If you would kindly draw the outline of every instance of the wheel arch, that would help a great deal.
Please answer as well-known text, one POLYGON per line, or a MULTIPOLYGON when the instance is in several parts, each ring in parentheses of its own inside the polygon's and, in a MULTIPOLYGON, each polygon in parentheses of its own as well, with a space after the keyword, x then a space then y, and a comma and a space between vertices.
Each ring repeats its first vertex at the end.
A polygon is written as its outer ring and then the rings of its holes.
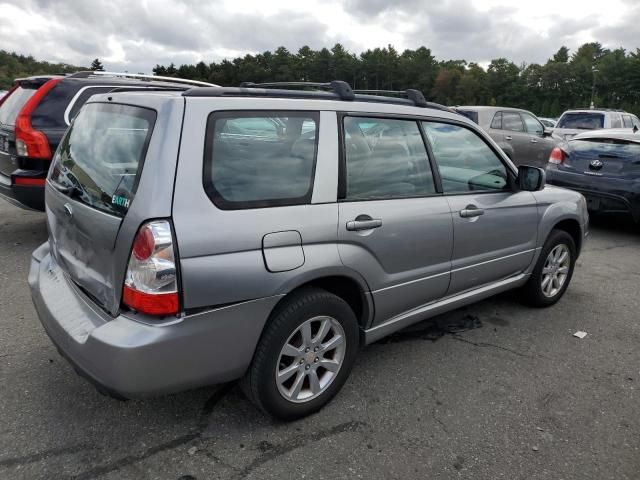
POLYGON ((356 275, 343 271, 337 271, 335 272, 325 272, 312 276, 307 276, 296 283, 288 286, 286 294, 279 300, 273 308, 270 314, 270 319, 280 305, 293 295, 306 288, 319 288, 327 291, 343 299, 350 307, 353 311, 357 319, 361 329, 366 329, 370 324, 373 317, 374 307, 369 287, 364 280, 356 275))
POLYGON ((581 250, 582 244, 582 229, 579 222, 575 219, 571 218, 565 218, 565 219, 558 221, 552 228, 549 233, 554 230, 559 230, 564 231, 570 235, 574 241, 576 248, 576 252, 578 256, 581 250))

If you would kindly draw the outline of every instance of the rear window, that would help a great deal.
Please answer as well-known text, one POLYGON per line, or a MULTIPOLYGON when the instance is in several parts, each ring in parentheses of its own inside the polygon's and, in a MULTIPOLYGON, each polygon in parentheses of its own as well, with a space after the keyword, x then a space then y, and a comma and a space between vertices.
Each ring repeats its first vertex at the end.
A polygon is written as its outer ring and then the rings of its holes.
POLYGON ((312 191, 318 135, 319 112, 304 112, 262 111, 242 112, 213 112, 208 119, 205 151, 204 182, 205 190, 216 206, 222 209, 258 208, 309 203, 312 191))
POLYGON ((27 88, 19 86, 14 90, 12 91, 0 106, 0 124, 10 125, 14 125, 18 114, 26 102, 34 95, 38 88, 27 88))
POLYGON ((604 115, 599 113, 581 112, 577 112, 573 113, 564 113, 556 126, 558 128, 591 130, 598 129, 602 129, 604 126, 604 115))
POLYGON ((119 216, 124 216, 134 198, 139 176, 157 114, 153 110, 125 105, 95 103, 87 105, 78 115, 64 138, 55 155, 50 176, 50 181, 70 189, 69 195, 78 200, 97 209, 119 216))
POLYGON ((476 111, 470 110, 456 109, 457 113, 458 113, 468 118, 474 122, 474 123, 478 124, 478 112, 476 111))
POLYGON ((623 139, 601 138, 591 139, 571 140, 570 145, 572 151, 587 154, 597 155, 601 158, 625 158, 635 159, 640 158, 640 143, 636 142, 631 142, 623 139))

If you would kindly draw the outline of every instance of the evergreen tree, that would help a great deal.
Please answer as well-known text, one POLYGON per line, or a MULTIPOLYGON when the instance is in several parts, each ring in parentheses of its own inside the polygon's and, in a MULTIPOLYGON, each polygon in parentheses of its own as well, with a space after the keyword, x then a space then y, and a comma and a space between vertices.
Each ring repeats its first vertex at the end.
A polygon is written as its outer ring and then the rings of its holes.
POLYGON ((95 58, 91 64, 90 70, 93 71, 104 71, 104 67, 103 65, 98 58, 95 58))

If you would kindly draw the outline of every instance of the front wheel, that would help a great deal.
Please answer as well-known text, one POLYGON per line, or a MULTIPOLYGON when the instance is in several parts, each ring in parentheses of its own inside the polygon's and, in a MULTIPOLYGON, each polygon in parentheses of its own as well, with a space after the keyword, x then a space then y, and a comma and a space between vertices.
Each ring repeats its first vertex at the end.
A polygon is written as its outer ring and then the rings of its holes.
POLYGON ((294 294, 278 307, 260 339, 253 361, 242 383, 243 389, 251 401, 268 414, 284 420, 291 420, 305 416, 320 409, 336 395, 346 380, 353 365, 359 344, 358 324, 352 309, 344 300, 324 290, 309 288, 294 294))
POLYGON ((523 288, 523 296, 526 303, 535 307, 547 307, 556 303, 565 293, 573 274, 576 257, 576 249, 574 240, 567 232, 559 230, 553 230, 547 239, 542 250, 539 258, 530 278, 523 288))

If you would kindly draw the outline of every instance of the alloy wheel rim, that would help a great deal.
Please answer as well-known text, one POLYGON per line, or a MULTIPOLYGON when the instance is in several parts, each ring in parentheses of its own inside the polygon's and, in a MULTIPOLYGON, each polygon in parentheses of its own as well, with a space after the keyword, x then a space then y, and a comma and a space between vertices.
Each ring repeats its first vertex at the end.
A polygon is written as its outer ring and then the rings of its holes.
POLYGON ((568 246, 564 244, 559 244, 550 251, 546 259, 542 270, 541 289, 544 296, 548 298, 553 298, 560 292, 568 277, 570 266, 570 252, 568 246))
POLYGON ((337 376, 344 361, 346 346, 346 339, 343 327, 335 318, 328 316, 318 316, 307 320, 299 326, 288 338, 281 350, 275 372, 276 384, 281 395, 289 401, 297 403, 304 403, 316 398, 328 389, 337 376))

